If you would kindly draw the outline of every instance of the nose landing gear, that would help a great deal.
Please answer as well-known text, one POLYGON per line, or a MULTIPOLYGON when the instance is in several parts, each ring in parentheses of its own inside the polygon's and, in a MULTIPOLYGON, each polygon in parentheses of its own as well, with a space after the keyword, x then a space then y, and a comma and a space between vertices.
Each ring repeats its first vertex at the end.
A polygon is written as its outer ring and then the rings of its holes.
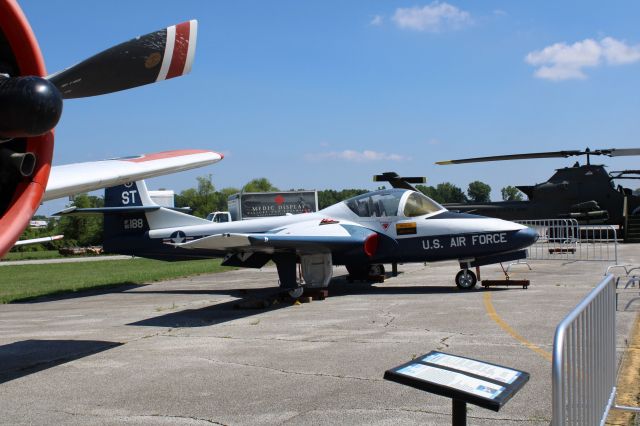
POLYGON ((465 268, 458 272, 455 278, 455 282, 458 288, 462 290, 469 290, 474 288, 477 282, 476 275, 470 270, 465 268))

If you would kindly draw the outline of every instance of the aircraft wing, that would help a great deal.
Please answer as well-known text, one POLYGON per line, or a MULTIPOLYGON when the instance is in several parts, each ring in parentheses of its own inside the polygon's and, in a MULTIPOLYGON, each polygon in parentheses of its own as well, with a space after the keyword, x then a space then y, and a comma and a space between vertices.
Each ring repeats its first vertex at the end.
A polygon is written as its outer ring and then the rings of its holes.
POLYGON ((263 252, 282 251, 304 251, 308 252, 331 251, 347 251, 354 250, 374 253, 378 243, 378 233, 362 226, 355 224, 344 224, 336 223, 319 225, 317 220, 310 223, 305 222, 266 233, 244 234, 236 233, 216 234, 182 243, 174 244, 179 247, 189 249, 205 249, 227 251, 259 251, 263 252))
POLYGON ((200 167, 218 162, 223 158, 222 154, 206 150, 175 150, 135 156, 117 158, 105 160, 57 166, 52 166, 43 201, 46 201, 71 195, 119 185, 130 182, 173 173, 200 167))

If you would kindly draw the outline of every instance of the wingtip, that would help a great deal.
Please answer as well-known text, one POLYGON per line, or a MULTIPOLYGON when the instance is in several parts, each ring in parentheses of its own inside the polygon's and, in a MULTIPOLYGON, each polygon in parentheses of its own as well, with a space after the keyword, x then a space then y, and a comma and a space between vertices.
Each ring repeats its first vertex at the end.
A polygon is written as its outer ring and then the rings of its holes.
POLYGON ((454 164, 454 161, 452 160, 445 160, 443 161, 439 161, 435 162, 435 164, 440 165, 447 165, 454 164))

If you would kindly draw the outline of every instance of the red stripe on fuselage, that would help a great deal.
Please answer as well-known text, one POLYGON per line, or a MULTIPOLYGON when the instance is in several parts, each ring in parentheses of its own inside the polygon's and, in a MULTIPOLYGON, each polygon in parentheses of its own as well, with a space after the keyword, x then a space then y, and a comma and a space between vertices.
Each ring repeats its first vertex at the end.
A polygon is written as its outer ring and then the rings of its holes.
POLYGON ((188 21, 176 25, 176 30, 174 46, 172 59, 166 78, 167 79, 183 75, 188 52, 190 31, 190 22, 188 21))

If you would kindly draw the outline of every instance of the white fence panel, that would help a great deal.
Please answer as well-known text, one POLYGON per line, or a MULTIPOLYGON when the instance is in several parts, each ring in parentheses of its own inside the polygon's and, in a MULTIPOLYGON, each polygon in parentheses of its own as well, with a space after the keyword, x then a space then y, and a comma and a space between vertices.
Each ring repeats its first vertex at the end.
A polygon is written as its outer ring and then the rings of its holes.
POLYGON ((545 220, 535 220, 519 221, 517 222, 536 230, 539 237, 538 241, 528 249, 529 253, 528 260, 552 260, 575 261, 602 261, 617 264, 617 232, 614 226, 606 225, 581 225, 574 219, 547 219, 545 220))
POLYGON ((554 340, 552 368, 552 422, 553 426, 568 425, 594 425, 603 424, 615 397, 616 354, 615 341, 615 316, 616 312, 615 283, 613 275, 607 275, 595 289, 591 291, 557 327, 554 340))

